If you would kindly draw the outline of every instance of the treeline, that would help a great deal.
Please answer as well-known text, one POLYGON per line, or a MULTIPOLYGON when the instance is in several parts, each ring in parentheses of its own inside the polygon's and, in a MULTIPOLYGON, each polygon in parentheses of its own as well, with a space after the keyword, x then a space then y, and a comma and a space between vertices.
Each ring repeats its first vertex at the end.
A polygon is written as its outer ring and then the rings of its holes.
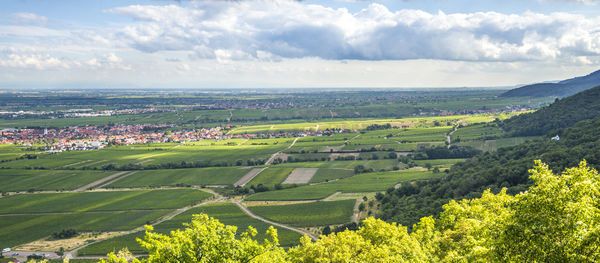
POLYGON ((516 146, 498 149, 497 152, 478 155, 466 161, 453 165, 445 178, 425 182, 423 181, 410 184, 404 184, 398 189, 389 188, 386 194, 378 198, 381 203, 381 212, 377 215, 385 220, 399 222, 406 225, 411 225, 417 222, 422 216, 437 215, 441 212, 442 205, 453 199, 479 197, 482 191, 489 188, 496 193, 504 187, 508 189, 508 194, 515 194, 525 190, 531 185, 528 175, 528 170, 537 158, 548 164, 555 171, 560 171, 567 167, 575 166, 580 160, 585 159, 591 166, 599 168, 600 162, 600 118, 592 120, 582 121, 573 127, 557 131, 560 141, 551 140, 550 135, 539 141, 532 141, 516 146))
MULTIPOLYGON (((233 166, 235 163, 223 162, 218 162, 202 161, 190 162, 182 161, 180 162, 172 162, 156 164, 151 164, 143 166, 139 164, 129 163, 124 165, 108 164, 101 167, 102 170, 120 170, 124 171, 133 170, 145 170, 168 169, 195 168, 218 167, 224 167, 233 166)), ((249 166, 261 165, 265 164, 266 160, 262 159, 254 160, 256 159, 245 160, 245 162, 241 160, 236 161, 235 166, 241 166, 245 164, 249 166)), ((87 170, 97 170, 97 167, 84 167, 80 169, 87 170)))
POLYGON ((437 159, 446 159, 469 158, 475 156, 483 152, 470 146, 461 146, 453 145, 449 147, 441 146, 431 147, 420 149, 411 154, 413 160, 437 159))
POLYGON ((366 127, 366 130, 369 131, 380 130, 391 129, 392 127, 390 123, 388 123, 386 124, 381 125, 377 124, 373 124, 366 127))
POLYGON ((582 120, 591 119, 600 116, 600 87, 596 87, 579 93, 561 100, 557 100, 552 104, 533 113, 519 115, 506 120, 500 123, 501 127, 510 134, 514 136, 537 136, 546 134, 557 129, 569 127, 582 120))

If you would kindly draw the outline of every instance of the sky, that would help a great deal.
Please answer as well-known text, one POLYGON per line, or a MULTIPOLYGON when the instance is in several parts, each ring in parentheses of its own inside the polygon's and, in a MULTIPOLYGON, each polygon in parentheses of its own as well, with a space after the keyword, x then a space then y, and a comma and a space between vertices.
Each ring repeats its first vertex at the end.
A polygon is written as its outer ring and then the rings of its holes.
POLYGON ((75 0, 3 0, 0 12, 0 88, 25 89, 50 88, 149 88, 172 89, 199 88, 293 88, 316 87, 408 88, 429 87, 508 87, 544 81, 558 80, 587 74, 600 69, 600 0, 390 0, 372 1, 350 0, 220 0, 186 1, 150 0, 146 1, 112 0, 79 1, 75 0))

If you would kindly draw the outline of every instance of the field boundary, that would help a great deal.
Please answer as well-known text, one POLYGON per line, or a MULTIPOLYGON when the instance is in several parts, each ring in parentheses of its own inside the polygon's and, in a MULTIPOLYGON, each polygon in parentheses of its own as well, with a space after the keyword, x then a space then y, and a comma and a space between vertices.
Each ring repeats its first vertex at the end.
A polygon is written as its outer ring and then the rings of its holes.
POLYGON ((317 172, 319 168, 295 168, 282 183, 283 184, 305 184, 309 182, 316 173, 317 172))
POLYGON ((248 172, 241 178, 236 182, 235 181, 234 186, 244 186, 257 176, 259 174, 263 171, 269 167, 265 167, 263 168, 254 168, 252 169, 248 172))
POLYGON ((106 186, 114 183, 118 181, 136 173, 138 172, 136 171, 134 171, 127 174, 125 174, 116 178, 97 187, 95 188, 102 188, 106 186))
POLYGON ((235 202, 234 202, 241 210, 251 217, 269 224, 283 228, 308 236, 315 241, 319 239, 311 233, 307 231, 283 224, 272 221, 260 216, 255 214, 246 207, 242 205, 239 201, 235 202))
POLYGON ((96 186, 120 176, 130 172, 131 171, 121 171, 98 180, 83 186, 74 190, 74 192, 81 192, 95 187, 96 186))

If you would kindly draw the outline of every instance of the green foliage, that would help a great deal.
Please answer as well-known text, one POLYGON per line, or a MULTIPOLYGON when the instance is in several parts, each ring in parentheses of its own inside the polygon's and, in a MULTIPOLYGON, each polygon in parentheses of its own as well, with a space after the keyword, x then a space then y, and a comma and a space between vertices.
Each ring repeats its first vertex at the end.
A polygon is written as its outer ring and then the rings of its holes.
POLYGON ((543 135, 549 132, 557 129, 569 127, 582 120, 597 118, 600 114, 600 87, 596 87, 579 93, 564 99, 558 101, 533 113, 519 115, 504 121, 501 127, 514 136, 530 136, 543 135))
POLYGON ((505 224, 505 228, 498 251, 500 255, 504 255, 504 259, 516 262, 596 262, 600 259, 600 204, 597 199, 600 195, 600 177, 597 171, 588 167, 585 161, 581 162, 579 167, 568 169, 560 175, 553 174, 546 165, 536 160, 536 167, 530 171, 536 184, 526 192, 517 196, 517 201, 511 208, 515 210, 511 217, 505 224))
POLYGON ((517 146, 502 148, 492 153, 485 153, 460 163, 453 165, 448 174, 443 180, 432 180, 428 182, 419 182, 413 185, 403 184, 399 189, 391 189, 387 195, 381 199, 382 209, 378 216, 386 220, 399 222, 406 225, 417 223, 420 217, 440 214, 442 205, 452 199, 479 197, 482 191, 488 188, 496 193, 506 187, 509 194, 516 194, 527 189, 532 183, 528 175, 528 171, 535 159, 540 159, 549 165, 551 169, 560 170, 577 165, 580 160, 585 159, 593 167, 598 167, 600 162, 600 130, 600 118, 581 122, 571 128, 563 129, 558 132, 561 138, 558 142, 545 137, 541 140, 527 142, 517 146))
POLYGON ((288 252, 288 262, 426 262, 426 258, 421 249, 418 241, 409 235, 405 227, 387 223, 373 218, 369 218, 363 221, 363 227, 357 231, 345 231, 324 236, 314 243, 306 236, 301 239, 301 245, 297 247, 291 248, 288 252))
POLYGON ((64 229, 59 232, 56 232, 52 234, 52 238, 55 239, 65 239, 73 237, 77 235, 77 231, 73 229, 64 229))
POLYGON ((147 258, 140 260, 133 258, 127 253, 116 254, 112 253, 108 255, 108 259, 100 262, 218 262, 265 262, 285 252, 278 247, 279 243, 276 229, 270 227, 266 234, 270 237, 261 243, 253 238, 257 233, 256 229, 249 227, 247 231, 236 238, 237 227, 224 225, 217 220, 204 214, 194 216, 191 222, 185 225, 186 229, 173 231, 168 235, 154 233, 152 226, 147 226, 145 238, 137 241, 150 253, 147 258))

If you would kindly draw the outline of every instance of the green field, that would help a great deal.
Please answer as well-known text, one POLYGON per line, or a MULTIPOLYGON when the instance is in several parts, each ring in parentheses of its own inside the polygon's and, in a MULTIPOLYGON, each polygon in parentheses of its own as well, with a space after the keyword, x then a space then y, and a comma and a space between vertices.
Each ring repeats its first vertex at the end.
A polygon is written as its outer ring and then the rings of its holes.
POLYGON ((261 184, 268 187, 272 187, 276 184, 279 184, 284 181, 294 168, 267 168, 261 172, 248 183, 248 186, 253 185, 257 186, 257 185, 261 184))
POLYGON ((354 173, 352 169, 347 169, 339 168, 335 169, 329 168, 320 168, 311 179, 308 183, 313 183, 326 182, 332 180, 344 178, 349 177, 354 175, 354 173))
MULTIPOLYGON (((212 217, 219 219, 223 224, 238 226, 238 234, 245 231, 249 225, 257 229, 258 233, 256 238, 260 240, 264 239, 264 232, 268 229, 269 225, 261 221, 251 218, 243 212, 235 205, 231 203, 219 203, 193 208, 169 220, 155 226, 155 232, 162 233, 167 233, 178 228, 182 228, 182 224, 190 221, 193 214, 205 213, 212 217)), ((137 238, 143 238, 144 234, 143 231, 131 234, 112 238, 89 246, 80 250, 78 255, 104 255, 112 251, 117 251, 125 246, 134 253, 141 253, 145 252, 134 239, 137 238)), ((278 229, 279 240, 282 245, 287 246, 298 244, 300 236, 300 234, 284 229, 278 229)))
POLYGON ((488 140, 493 139, 504 136, 504 131, 500 128, 494 125, 484 124, 478 124, 476 125, 472 125, 459 128, 452 134, 452 141, 456 141, 461 140, 459 141, 480 140, 488 140))
POLYGON ((348 223, 353 212, 355 200, 343 200, 339 201, 332 201, 328 202, 320 201, 308 203, 268 206, 252 206, 248 208, 258 215, 274 221, 300 227, 317 226, 321 226, 348 223))
POLYGON ((115 173, 115 171, 110 172, 87 170, 32 170, 10 169, 0 169, 0 180, 3 182, 0 186, 0 191, 16 191, 39 190, 72 190, 80 187, 115 173))
POLYGON ((146 210, 142 211, 121 211, 99 212, 75 213, 62 214, 28 215, 0 216, 0 245, 3 247, 11 247, 16 245, 34 241, 65 229, 74 229, 78 231, 119 231, 130 230, 153 221, 169 212, 168 210, 146 210))
POLYGON ((470 124, 474 123, 491 122, 496 118, 503 119, 508 118, 507 114, 496 115, 488 114, 481 114, 479 115, 462 115, 431 117, 416 117, 396 119, 383 119, 361 120, 330 121, 326 121, 311 123, 307 122, 301 123, 293 123, 266 125, 255 125, 236 128, 230 131, 229 134, 258 133, 262 133, 286 131, 313 131, 317 130, 317 124, 320 130, 329 129, 333 128, 338 129, 359 130, 364 129, 369 125, 378 124, 394 123, 396 125, 407 126, 415 128, 434 127, 436 123, 454 123, 461 122, 470 124))
POLYGON ((212 166, 235 165, 239 159, 244 166, 250 160, 266 160, 274 153, 284 149, 292 142, 293 138, 263 140, 261 144, 254 144, 247 142, 240 145, 243 140, 205 141, 199 143, 181 144, 145 145, 109 147, 101 150, 85 151, 72 151, 53 154, 45 153, 38 155, 39 159, 31 159, 17 160, 0 163, 0 167, 9 168, 19 168, 68 169, 93 168, 100 169, 105 166, 111 164, 118 166, 130 165, 148 167, 157 166, 163 164, 181 165, 183 163, 200 163, 204 166, 212 166))
POLYGON ((532 137, 518 137, 502 138, 494 140, 486 140, 466 141, 457 143, 457 145, 466 146, 470 146, 481 150, 487 152, 491 152, 495 151, 500 148, 505 147, 513 146, 526 142, 524 141, 540 139, 534 136, 532 137))
POLYGON ((360 174, 333 182, 322 184, 302 186, 294 188, 274 191, 262 192, 250 196, 245 199, 249 201, 292 200, 315 200, 324 198, 336 192, 366 192, 383 191, 390 187, 392 187, 396 184, 402 182, 418 180, 425 180, 442 176, 442 173, 434 174, 430 172, 414 171, 404 171, 382 172, 360 174))
POLYGON ((147 190, 125 191, 106 191, 71 193, 54 193, 24 194, 14 195, 0 199, 0 214, 31 213, 83 212, 94 211, 114 211, 137 210, 164 209, 171 209, 178 208, 197 203, 213 195, 206 192, 192 189, 170 189, 168 190, 147 190))
POLYGON ((125 187, 169 186, 184 185, 230 185, 238 180, 249 171, 249 168, 215 167, 209 168, 168 169, 138 171, 135 173, 107 186, 116 188, 125 187))

